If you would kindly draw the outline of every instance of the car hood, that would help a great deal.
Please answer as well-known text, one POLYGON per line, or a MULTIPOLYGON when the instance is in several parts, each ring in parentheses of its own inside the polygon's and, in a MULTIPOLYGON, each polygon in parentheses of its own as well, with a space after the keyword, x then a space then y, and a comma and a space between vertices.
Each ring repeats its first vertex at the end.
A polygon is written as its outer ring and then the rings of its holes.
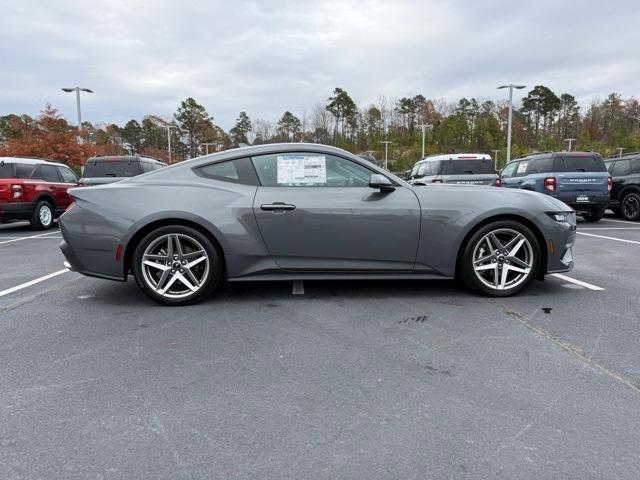
POLYGON ((491 186, 481 185, 437 184, 411 187, 419 199, 431 200, 441 194, 446 197, 467 200, 473 204, 481 200, 485 203, 489 203, 496 207, 528 207, 532 210, 552 212, 569 211, 574 210, 561 201, 548 195, 528 190, 518 189, 511 189, 491 186))

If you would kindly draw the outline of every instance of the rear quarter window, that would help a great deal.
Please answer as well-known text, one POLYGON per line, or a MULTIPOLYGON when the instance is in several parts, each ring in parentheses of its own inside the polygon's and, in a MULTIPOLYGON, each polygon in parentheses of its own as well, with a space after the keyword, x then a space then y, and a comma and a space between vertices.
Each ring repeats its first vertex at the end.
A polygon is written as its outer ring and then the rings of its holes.
POLYGON ((555 157, 553 172, 606 172, 607 169, 603 159, 599 156, 595 155, 587 155, 583 156, 573 155, 567 155, 555 157))
POLYGON ((14 178, 14 174, 13 163, 3 162, 4 163, 0 163, 0 178, 14 178))
POLYGON ((230 160, 214 163, 193 169, 196 174, 202 177, 226 182, 249 185, 256 186, 259 184, 258 178, 250 158, 242 158, 240 159, 230 160))

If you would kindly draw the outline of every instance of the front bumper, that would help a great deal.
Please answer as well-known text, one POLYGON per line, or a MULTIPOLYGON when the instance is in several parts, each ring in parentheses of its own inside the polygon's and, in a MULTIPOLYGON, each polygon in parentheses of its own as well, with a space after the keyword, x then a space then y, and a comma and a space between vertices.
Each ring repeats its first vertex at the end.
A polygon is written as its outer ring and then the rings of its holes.
POLYGON ((575 243, 576 237, 576 228, 575 224, 557 222, 560 228, 553 234, 547 236, 547 266, 546 273, 558 273, 570 271, 574 265, 572 249, 575 243))

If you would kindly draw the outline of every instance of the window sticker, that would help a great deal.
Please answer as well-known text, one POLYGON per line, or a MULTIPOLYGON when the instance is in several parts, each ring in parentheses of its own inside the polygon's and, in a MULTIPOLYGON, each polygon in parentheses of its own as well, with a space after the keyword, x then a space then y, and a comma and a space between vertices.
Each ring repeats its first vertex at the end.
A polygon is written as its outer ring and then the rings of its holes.
POLYGON ((307 185, 322 184, 326 184, 326 158, 322 155, 285 155, 277 157, 277 183, 281 185, 294 185, 303 184, 307 185))
POLYGON ((518 165, 517 174, 524 173, 526 170, 529 162, 522 162, 518 165))

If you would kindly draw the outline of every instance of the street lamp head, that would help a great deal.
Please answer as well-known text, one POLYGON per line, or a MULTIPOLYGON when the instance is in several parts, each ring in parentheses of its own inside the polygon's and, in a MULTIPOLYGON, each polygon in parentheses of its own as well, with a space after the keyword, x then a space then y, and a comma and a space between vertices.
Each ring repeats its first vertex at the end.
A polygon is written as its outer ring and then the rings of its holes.
POLYGON ((94 93, 91 89, 83 88, 82 88, 79 90, 90 93, 94 93))
POLYGON ((525 85, 514 85, 514 88, 518 89, 522 89, 526 87, 525 85))
POLYGON ((71 92, 75 91, 75 88, 62 88, 61 90, 65 92, 71 92))
POLYGON ((497 89, 502 89, 509 88, 509 85, 504 85, 497 87, 497 89))

